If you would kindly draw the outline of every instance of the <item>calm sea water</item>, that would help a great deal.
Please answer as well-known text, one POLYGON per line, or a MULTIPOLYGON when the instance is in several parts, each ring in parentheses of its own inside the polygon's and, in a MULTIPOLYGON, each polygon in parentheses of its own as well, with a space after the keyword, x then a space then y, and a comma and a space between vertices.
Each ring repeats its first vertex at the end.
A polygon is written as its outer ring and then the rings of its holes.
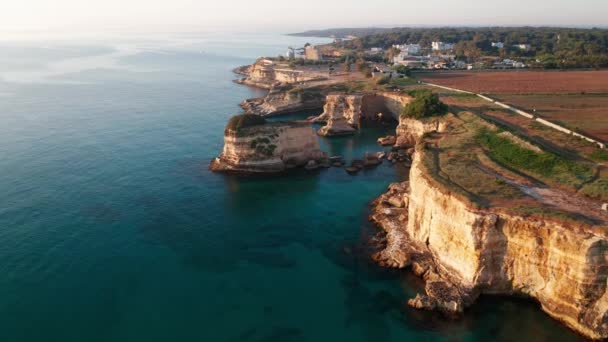
MULTIPOLYGON (((191 34, 81 41, 54 41, 0 42, 0 340, 5 341, 393 341, 423 340, 470 341, 502 340, 571 341, 578 337, 544 315, 534 303, 485 297, 460 320, 450 321, 437 315, 410 310, 404 302, 422 288, 418 280, 404 272, 379 269, 370 262, 365 242, 374 231, 366 219, 369 201, 383 192, 387 185, 404 177, 405 171, 385 165, 352 178, 338 168, 313 173, 297 172, 280 178, 240 178, 209 173, 206 165, 222 149, 222 130, 229 116, 239 112, 238 102, 264 93, 234 84, 231 69, 262 55, 278 55, 289 45, 299 46, 316 40, 273 35, 245 35, 191 34)), ((354 137, 320 141, 325 150, 351 158, 379 149, 374 140, 387 131, 376 127, 354 137)))

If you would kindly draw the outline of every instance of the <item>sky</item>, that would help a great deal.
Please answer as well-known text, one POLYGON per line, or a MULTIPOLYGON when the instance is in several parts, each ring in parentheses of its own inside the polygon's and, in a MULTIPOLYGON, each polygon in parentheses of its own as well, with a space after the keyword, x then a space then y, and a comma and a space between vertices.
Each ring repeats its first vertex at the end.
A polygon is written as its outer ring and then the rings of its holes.
POLYGON ((503 26, 540 25, 559 26, 608 26, 608 0, 414 0, 303 0, 297 1, 241 0, 19 0, 0 0, 0 36, 11 32, 32 31, 91 31, 114 30, 149 31, 214 30, 247 31, 264 31, 277 30, 289 32, 312 29, 343 27, 399 26, 475 26, 488 25, 503 26))

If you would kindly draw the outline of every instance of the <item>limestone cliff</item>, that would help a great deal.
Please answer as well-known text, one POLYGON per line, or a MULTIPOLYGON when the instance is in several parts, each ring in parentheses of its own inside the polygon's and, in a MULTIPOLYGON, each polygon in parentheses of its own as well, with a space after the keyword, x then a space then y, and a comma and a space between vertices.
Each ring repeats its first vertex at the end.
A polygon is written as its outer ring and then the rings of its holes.
POLYGON ((280 88, 274 88, 269 91, 268 95, 262 98, 244 100, 240 106, 249 113, 264 116, 271 116, 300 111, 319 109, 323 107, 325 100, 325 96, 322 92, 308 89, 278 87, 280 88))
POLYGON ((429 118, 422 120, 412 119, 405 117, 399 117, 399 124, 396 131, 397 139, 396 146, 414 146, 424 134, 434 132, 443 132, 446 128, 446 122, 438 118, 429 118))
POLYGON ((338 135, 355 133, 360 127, 363 120, 395 120, 399 115, 404 106, 412 100, 409 96, 397 93, 382 93, 338 94, 331 94, 327 96, 325 103, 323 114, 313 120, 315 122, 326 122, 326 126, 320 129, 318 133, 324 136, 338 135))
POLYGON ((325 79, 328 76, 322 72, 317 72, 309 70, 301 70, 291 69, 288 64, 283 64, 267 59, 260 59, 249 68, 242 67, 234 70, 241 74, 246 75, 246 77, 238 81, 239 83, 266 89, 270 89, 277 86, 302 82, 325 79))
MULTIPOLYGON (((426 141, 417 145, 408 182, 392 185, 387 193, 376 200, 371 217, 386 233, 386 248, 375 256, 376 260, 385 266, 402 268, 409 267, 426 281, 425 293, 408 302, 415 308, 438 310, 450 314, 460 313, 481 294, 517 295, 533 298, 538 301, 545 312, 582 334, 594 339, 608 339, 608 236, 605 225, 593 226, 583 221, 560 220, 549 217, 524 217, 505 209, 480 207, 463 198, 456 190, 436 179, 433 153, 426 153, 426 141)), ((424 125, 401 121, 404 129, 414 138, 426 129, 424 125)))
POLYGON ((310 124, 306 122, 282 122, 278 123, 269 123, 235 130, 227 128, 224 137, 224 146, 222 154, 211 163, 210 169, 219 172, 270 173, 281 172, 292 167, 303 166, 312 160, 319 162, 327 158, 326 154, 320 150, 318 139, 310 124))
POLYGON ((321 136, 337 135, 352 134, 356 132, 356 128, 359 124, 361 113, 362 95, 328 95, 326 99, 326 103, 324 107, 324 112, 313 121, 318 122, 326 122, 326 126, 322 127, 318 132, 321 136))

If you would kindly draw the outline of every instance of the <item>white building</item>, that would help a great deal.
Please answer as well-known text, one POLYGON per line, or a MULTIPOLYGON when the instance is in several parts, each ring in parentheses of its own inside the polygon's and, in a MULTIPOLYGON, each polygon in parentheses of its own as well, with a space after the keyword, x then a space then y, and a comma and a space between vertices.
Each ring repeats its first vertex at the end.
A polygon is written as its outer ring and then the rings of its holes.
POLYGON ((504 47, 504 43, 502 42, 492 42, 492 47, 498 48, 499 49, 503 49, 504 47))
POLYGON ((455 44, 451 43, 439 42, 432 42, 432 50, 437 51, 442 51, 451 50, 454 48, 455 44))
POLYGON ((295 50, 293 47, 288 47, 288 49, 285 55, 288 59, 294 59, 296 55, 295 50))
POLYGON ((393 47, 399 49, 401 54, 412 55, 417 55, 420 53, 421 47, 419 44, 400 44, 396 45, 393 45, 393 47))
POLYGON ((370 54, 379 54, 383 52, 383 49, 379 47, 374 47, 370 49, 370 54))
POLYGON ((531 49, 531 45, 529 44, 516 44, 512 46, 514 47, 524 51, 530 51, 531 49))

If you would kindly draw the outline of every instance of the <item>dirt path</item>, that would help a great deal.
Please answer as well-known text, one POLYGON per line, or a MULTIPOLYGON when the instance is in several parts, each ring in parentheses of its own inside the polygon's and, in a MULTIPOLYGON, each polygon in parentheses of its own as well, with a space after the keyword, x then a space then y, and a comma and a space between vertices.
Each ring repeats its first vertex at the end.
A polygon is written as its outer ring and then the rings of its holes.
POLYGON ((604 224, 608 223, 608 212, 601 210, 601 204, 595 201, 585 198, 581 196, 577 196, 562 190, 541 186, 532 181, 522 181, 522 179, 516 179, 495 169, 490 169, 483 166, 479 166, 486 172, 516 187, 529 196, 542 203, 566 212, 582 215, 596 222, 604 224))

